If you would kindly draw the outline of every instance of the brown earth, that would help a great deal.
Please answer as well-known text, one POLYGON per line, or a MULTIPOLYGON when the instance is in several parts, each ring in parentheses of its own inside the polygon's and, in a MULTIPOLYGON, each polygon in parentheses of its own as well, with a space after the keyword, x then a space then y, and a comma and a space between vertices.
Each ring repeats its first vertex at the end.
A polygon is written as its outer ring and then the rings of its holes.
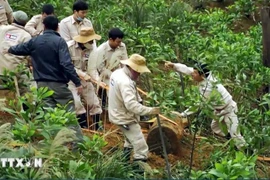
MULTIPOLYGON (((106 147, 104 148, 104 152, 110 152, 118 150, 122 150, 123 146, 124 139, 123 135, 120 130, 116 126, 112 124, 107 121, 105 124, 104 131, 100 132, 93 131, 89 130, 83 130, 85 135, 90 136, 94 134, 98 134, 103 135, 107 143, 106 147)), ((178 152, 173 154, 168 154, 168 160, 172 168, 179 163, 189 168, 190 163, 192 148, 193 137, 190 135, 185 133, 182 137, 182 139, 174 143, 178 143, 178 152)), ((204 170, 208 165, 211 153, 213 151, 213 147, 211 144, 207 143, 200 139, 196 139, 195 143, 195 147, 193 157, 192 170, 204 170)), ((161 170, 158 172, 163 172, 166 168, 165 159, 160 155, 150 152, 148 162, 152 169, 161 170)), ((270 177, 270 163, 262 161, 257 161, 256 169, 258 173, 258 177, 270 177)), ((0 112, 0 123, 2 124, 6 122, 14 123, 14 118, 10 115, 4 112, 0 112)), ((142 130, 144 134, 146 139, 149 131, 149 125, 144 127, 142 130)), ((156 178, 164 177, 164 175, 160 174, 156 178)))
POLYGON ((7 113, 0 111, 0 125, 8 122, 13 123, 14 123, 15 120, 13 116, 7 113))
MULTIPOLYGON (((105 139, 108 143, 104 150, 105 151, 111 151, 118 150, 123 148, 124 137, 120 130, 118 130, 116 126, 109 123, 105 125, 105 132, 97 132, 86 130, 84 130, 84 134, 88 136, 92 136, 93 133, 96 133, 103 134, 105 139)), ((192 149, 192 137, 191 136, 186 134, 182 139, 174 143, 178 143, 178 152, 173 154, 168 154, 169 163, 173 166, 180 162, 188 167, 190 163, 190 157, 192 149)), ((193 169, 203 169, 203 168, 205 164, 205 160, 209 157, 211 152, 213 148, 212 149, 211 145, 206 144, 202 144, 200 140, 196 140, 195 148, 194 153, 193 164, 192 162, 193 169)), ((166 166, 165 159, 160 155, 155 154, 150 152, 148 162, 152 169, 165 169, 166 166)), ((144 134, 146 139, 149 131, 149 129, 144 129, 142 130, 144 134)))

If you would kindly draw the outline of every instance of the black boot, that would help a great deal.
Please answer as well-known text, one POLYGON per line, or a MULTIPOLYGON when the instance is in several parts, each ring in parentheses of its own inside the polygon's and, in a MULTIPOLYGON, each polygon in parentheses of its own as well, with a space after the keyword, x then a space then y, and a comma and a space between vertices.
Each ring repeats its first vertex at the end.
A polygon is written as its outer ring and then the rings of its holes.
POLYGON ((225 137, 228 141, 229 140, 231 139, 231 136, 229 132, 225 137))
POLYGON ((127 164, 130 160, 132 148, 124 147, 123 152, 123 158, 124 162, 127 162, 127 164))
POLYGON ((78 115, 77 114, 78 121, 82 129, 83 128, 88 128, 87 119, 86 113, 78 115))
POLYGON ((94 126, 94 130, 98 131, 96 130, 102 130, 102 126, 99 126, 100 116, 100 114, 97 114, 92 116, 94 126))
POLYGON ((106 90, 105 90, 101 88, 100 88, 98 92, 99 97, 101 98, 101 103, 103 111, 106 107, 107 99, 107 94, 106 90))

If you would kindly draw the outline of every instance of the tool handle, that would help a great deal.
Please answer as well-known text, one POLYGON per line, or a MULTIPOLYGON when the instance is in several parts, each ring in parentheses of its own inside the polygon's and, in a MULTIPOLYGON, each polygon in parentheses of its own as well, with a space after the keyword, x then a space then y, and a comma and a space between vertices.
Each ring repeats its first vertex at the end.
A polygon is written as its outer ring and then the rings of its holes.
POLYGON ((162 128, 160 120, 158 113, 156 116, 158 124, 158 125, 160 136, 161 141, 163 149, 164 157, 165 157, 166 167, 168 175, 168 179, 172 179, 171 177, 170 164, 169 164, 167 152, 164 139, 163 136, 162 128))

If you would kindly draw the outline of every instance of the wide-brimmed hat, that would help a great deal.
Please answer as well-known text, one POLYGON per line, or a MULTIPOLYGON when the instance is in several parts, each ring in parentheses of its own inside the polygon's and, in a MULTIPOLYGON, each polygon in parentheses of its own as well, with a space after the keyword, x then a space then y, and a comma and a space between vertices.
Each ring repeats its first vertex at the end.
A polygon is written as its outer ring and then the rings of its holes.
POLYGON ((123 60, 119 61, 123 64, 127 65, 135 71, 141 73, 148 72, 152 72, 147 68, 146 63, 146 59, 142 56, 138 54, 132 54, 129 59, 125 60, 123 60))
POLYGON ((77 42, 82 43, 86 43, 92 40, 100 40, 101 38, 101 36, 95 33, 94 29, 89 27, 84 27, 86 28, 82 28, 79 35, 73 37, 73 39, 77 42))

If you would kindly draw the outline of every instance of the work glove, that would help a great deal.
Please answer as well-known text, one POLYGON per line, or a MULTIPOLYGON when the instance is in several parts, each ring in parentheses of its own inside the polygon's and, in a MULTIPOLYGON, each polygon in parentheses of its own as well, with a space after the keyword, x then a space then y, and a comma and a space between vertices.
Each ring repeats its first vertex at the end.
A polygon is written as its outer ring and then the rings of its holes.
POLYGON ((184 112, 180 112, 182 113, 175 111, 171 111, 171 113, 179 117, 180 118, 186 118, 187 116, 188 115, 184 112))
POLYGON ((160 108, 158 107, 153 107, 149 114, 160 114, 160 108))
MULTIPOLYGON (((145 115, 141 115, 143 116, 140 116, 140 121, 148 121, 149 119, 149 117, 145 115)), ((138 102, 143 105, 143 101, 138 102)))
POLYGON ((165 64, 164 65, 166 69, 172 69, 174 67, 174 63, 173 63, 169 61, 165 61, 165 64))

